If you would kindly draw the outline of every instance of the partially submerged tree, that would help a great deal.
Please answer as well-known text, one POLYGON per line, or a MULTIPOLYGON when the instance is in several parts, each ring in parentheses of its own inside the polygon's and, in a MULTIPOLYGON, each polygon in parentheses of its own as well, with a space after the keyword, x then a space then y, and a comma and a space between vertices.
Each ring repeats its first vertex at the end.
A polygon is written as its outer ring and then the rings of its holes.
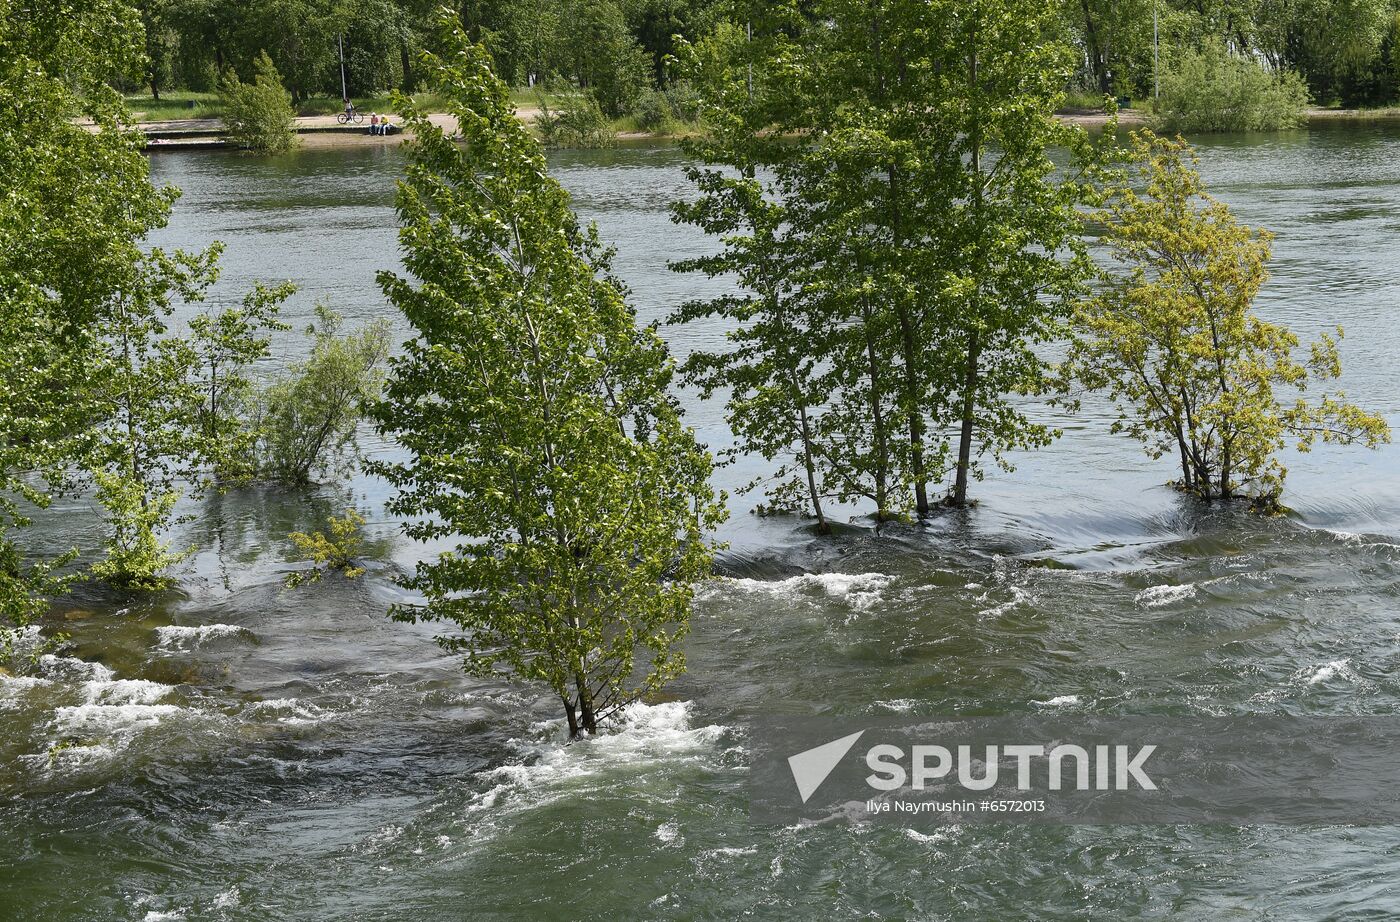
POLYGON ((730 411, 747 449, 797 462, 778 478, 789 500, 804 492, 813 512, 821 496, 874 502, 876 519, 931 512, 938 484, 952 474, 948 502, 962 506, 986 456, 1007 467, 1009 451, 1044 446, 1055 433, 1022 413, 1019 397, 1044 389, 1048 377, 1040 346, 1056 337, 1090 268, 1079 238, 1091 185, 1084 179, 1101 158, 1084 133, 1053 118, 1073 59, 1053 33, 1050 8, 1025 0, 924 2, 845 0, 755 2, 732 10, 743 29, 720 30, 712 41, 683 50, 693 78, 707 96, 707 117, 718 129, 696 148, 709 168, 692 172, 702 196, 677 214, 724 241, 720 254, 679 268, 737 272, 745 293, 688 308, 678 319, 716 315, 736 324, 728 352, 701 352, 690 364, 702 383, 734 388, 730 411), (1072 164, 1060 170, 1050 156, 1056 148, 1070 151, 1072 164), (807 474, 808 487, 794 493, 789 473, 807 474))
POLYGON ((1385 420, 1348 403, 1343 393, 1324 393, 1309 401, 1303 392, 1313 384, 1338 379, 1341 369, 1336 338, 1323 334, 1300 362, 1298 336, 1255 315, 1252 303, 1266 281, 1271 235, 1237 223, 1227 206, 1207 195, 1188 144, 1143 131, 1132 136, 1143 192, 1124 184, 1102 216, 1114 254, 1127 268, 1127 274, 1108 280, 1102 291, 1080 304, 1075 317, 1078 334, 1066 366, 1087 387, 1106 390, 1119 407, 1113 430, 1138 438, 1153 458, 1172 455, 1180 462, 1180 489, 1207 500, 1246 497, 1265 508, 1276 508, 1287 471, 1276 456, 1292 440, 1304 452, 1319 440, 1372 447, 1391 439, 1385 420))
POLYGON ((293 589, 305 584, 317 584, 329 573, 338 572, 348 580, 355 580, 366 572, 360 559, 364 550, 364 538, 363 527, 367 520, 353 508, 346 510, 344 517, 329 516, 325 529, 310 533, 294 532, 289 536, 298 552, 312 562, 311 568, 290 573, 284 581, 286 588, 293 589))
POLYGON ((152 187, 140 133, 127 128, 121 99, 107 81, 115 79, 139 80, 142 49, 140 20, 132 8, 116 0, 94 0, 81 4, 11 4, 0 17, 0 156, 0 340, 0 618, 18 627, 47 608, 47 601, 63 584, 54 574, 73 554, 45 559, 19 542, 23 526, 57 494, 76 490, 95 412, 91 390, 97 321, 139 273, 143 258, 138 242, 165 220, 173 193, 152 187))
POLYGON ((111 584, 132 589, 157 589, 169 582, 162 572, 185 557, 185 551, 173 551, 163 535, 174 522, 174 508, 181 495, 198 496, 219 472, 241 472, 236 453, 249 447, 249 440, 227 405, 231 394, 247 389, 246 367, 267 353, 267 326, 276 325, 277 306, 292 288, 257 289, 240 310, 194 320, 190 337, 170 327, 176 305, 199 303, 217 275, 218 246, 197 254, 154 250, 132 265, 132 274, 95 320, 90 383, 85 386, 93 412, 82 458, 106 513, 108 540, 105 558, 92 567, 94 575, 111 584))
POLYGON ((712 553, 705 536, 723 512, 707 480, 712 465, 667 392, 674 369, 655 330, 638 328, 594 229, 581 229, 560 185, 548 176, 542 149, 516 118, 484 48, 470 44, 451 17, 442 22, 444 54, 424 57, 424 68, 458 120, 465 144, 459 146, 404 99, 408 124, 417 136, 398 202, 407 278, 385 273, 381 284, 416 331, 403 356, 394 360, 385 398, 374 410, 382 431, 396 438, 410 458, 371 466, 400 490, 389 509, 409 520, 407 534, 421 540, 456 540, 456 548, 419 566, 408 585, 426 595, 426 605, 397 607, 398 619, 447 621, 463 629, 438 641, 475 674, 508 673, 547 685, 562 702, 571 735, 596 732, 601 722, 675 675, 684 664, 678 641, 685 633, 695 583, 708 573, 712 553))
POLYGON ((263 477, 291 484, 308 484, 318 477, 335 477, 351 469, 357 457, 356 434, 366 407, 381 395, 384 365, 391 347, 388 321, 373 321, 354 331, 344 332, 342 317, 325 305, 317 306, 317 321, 306 330, 313 340, 311 355, 268 383, 257 396, 254 426, 257 433, 256 463, 263 477))
POLYGON ((249 480, 256 472, 255 451, 258 433, 250 420, 250 409, 256 401, 257 387, 249 371, 254 364, 271 356, 271 334, 290 328, 279 319, 281 303, 296 290, 290 282, 273 288, 257 284, 240 305, 215 313, 201 313, 190 321, 190 342, 194 349, 193 380, 202 396, 198 428, 203 444, 201 450, 215 478, 235 482, 249 480))

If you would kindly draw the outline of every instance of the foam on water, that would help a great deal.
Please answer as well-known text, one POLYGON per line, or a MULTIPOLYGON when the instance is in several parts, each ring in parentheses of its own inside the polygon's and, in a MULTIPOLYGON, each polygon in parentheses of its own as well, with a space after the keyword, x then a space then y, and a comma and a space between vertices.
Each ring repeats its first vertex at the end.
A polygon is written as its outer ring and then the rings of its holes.
POLYGON ((1070 694, 1064 695, 1056 696, 1044 701, 1034 701, 1035 704, 1047 707, 1065 707, 1077 705, 1081 703, 1081 699, 1079 695, 1070 694))
POLYGON ((250 709, 254 714, 274 716, 277 722, 290 725, 311 725, 334 719, 336 715, 310 702, 306 702, 296 698, 284 698, 280 699, 268 699, 251 703, 250 709))
POLYGON ((550 721, 534 729, 547 735, 545 740, 513 740, 522 760, 478 773, 476 777, 491 786, 471 798, 467 812, 495 811, 509 803, 524 808, 545 805, 582 787, 617 776, 621 771, 633 780, 650 766, 702 759, 715 750, 715 744, 725 732, 724 726, 690 727, 690 702, 669 702, 653 705, 637 702, 627 708, 615 729, 606 730, 596 737, 569 742, 564 739, 563 721, 550 721))
POLYGON ((873 572, 856 574, 838 573, 805 574, 776 581, 745 578, 728 578, 714 581, 715 585, 751 591, 771 593, 784 598, 800 598, 804 593, 819 592, 828 598, 844 602, 857 611, 867 610, 881 600, 884 591, 894 580, 894 576, 873 572))
MULTIPOLYGON (((983 610, 980 614, 985 617, 998 617, 1005 614, 1018 606, 1032 604, 1036 601, 1032 593, 1020 587, 1010 586, 1011 597, 1005 601, 983 610)), ((979 601, 990 601, 990 590, 979 597, 979 601)))
POLYGON ((209 640, 244 636, 250 632, 240 626, 219 623, 195 626, 168 625, 156 628, 158 650, 189 650, 209 640))
POLYGON ((1146 588, 1137 593, 1134 600, 1135 604, 1140 607, 1149 609, 1169 606, 1195 597, 1198 590, 1196 585, 1190 583, 1181 585, 1159 585, 1146 588))
POLYGON ((1329 680, 1338 676, 1349 679, 1357 678, 1356 674, 1350 669, 1350 658, 1344 658, 1299 671, 1298 677, 1302 679, 1306 685, 1315 685, 1329 680))
POLYGON ((89 681, 83 684, 82 689, 87 705, 122 705, 127 704, 148 705, 158 703, 174 690, 172 686, 147 680, 129 680, 108 679, 89 681))

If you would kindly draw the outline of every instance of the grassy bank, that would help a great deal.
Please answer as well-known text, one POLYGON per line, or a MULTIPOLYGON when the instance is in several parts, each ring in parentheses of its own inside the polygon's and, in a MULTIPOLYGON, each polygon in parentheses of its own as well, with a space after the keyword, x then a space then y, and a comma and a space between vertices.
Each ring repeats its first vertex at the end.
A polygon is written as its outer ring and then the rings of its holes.
POLYGON ((1332 122, 1369 122, 1400 121, 1400 105, 1363 109, 1353 109, 1314 107, 1306 110, 1306 116, 1309 121, 1332 122))

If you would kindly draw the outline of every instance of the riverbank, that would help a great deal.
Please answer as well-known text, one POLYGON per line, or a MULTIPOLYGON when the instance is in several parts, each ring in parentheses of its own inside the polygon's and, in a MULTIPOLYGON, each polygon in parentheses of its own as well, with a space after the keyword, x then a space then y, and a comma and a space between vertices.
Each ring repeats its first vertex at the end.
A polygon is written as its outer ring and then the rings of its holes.
MULTIPOLYGON (((140 121, 134 125, 148 136, 150 150, 199 150, 226 149, 231 146, 223 138, 223 123, 219 117, 140 121)), ((396 144, 412 136, 410 131, 387 136, 370 135, 368 124, 342 125, 335 115, 297 116, 292 123, 303 149, 318 149, 396 144)), ((1109 121, 1106 112, 1090 110, 1070 110, 1056 114, 1062 121, 1092 129, 1105 127, 1109 121)), ((691 133, 667 131, 654 132, 622 130, 615 137, 622 142, 675 141, 691 133)), ((1122 110, 1117 115, 1121 126, 1136 126, 1148 123, 1146 114, 1135 110, 1122 110)), ((447 113, 431 113, 428 117, 433 124, 450 133, 456 130, 455 118, 447 113)), ((539 119, 540 109, 534 106, 522 106, 517 109, 517 116, 532 125, 539 119)))
MULTIPOLYGON (((141 121, 135 125, 148 135, 150 150, 202 150, 225 149, 231 146, 222 138, 223 122, 217 117, 141 121)), ((367 124, 341 125, 335 115, 296 116, 293 127, 301 138, 300 148, 311 150, 346 147, 395 145, 412 136, 403 132, 388 136, 370 135, 367 124)), ((1339 109, 1312 107, 1305 111, 1306 124, 1361 124, 1400 121, 1400 107, 1376 109, 1339 109)), ((1060 121, 1093 130, 1101 130, 1109 125, 1109 115, 1101 110, 1075 108, 1055 113, 1060 121)), ((662 142, 679 140, 688 134, 669 131, 653 132, 623 130, 616 133, 619 142, 662 142)), ((1150 112, 1138 109, 1118 110, 1117 119, 1120 127, 1133 128, 1151 124, 1150 112)), ((456 131, 455 119, 449 113, 429 113, 430 122, 447 131, 456 131)), ((521 106, 516 110, 520 118, 532 125, 539 119, 540 109, 536 106, 521 106)))

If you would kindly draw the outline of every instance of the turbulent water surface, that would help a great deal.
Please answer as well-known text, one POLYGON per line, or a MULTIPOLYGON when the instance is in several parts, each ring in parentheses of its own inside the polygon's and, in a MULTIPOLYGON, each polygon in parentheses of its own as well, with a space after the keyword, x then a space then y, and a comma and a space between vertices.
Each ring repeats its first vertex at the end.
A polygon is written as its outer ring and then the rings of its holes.
MULTIPOLYGON (((0 920, 209 920, 1013 918, 1375 919, 1400 917, 1400 836, 1394 828, 953 827, 932 835, 890 828, 762 828, 747 822, 745 715, 761 710, 838 715, 1394 713, 1400 700, 1400 453, 1327 450, 1289 459, 1291 518, 1267 519, 1190 508, 1161 485, 1173 472, 1107 432, 1107 407, 1091 402, 1077 418, 1052 417, 1065 431, 1057 445, 978 485, 979 507, 877 535, 857 517, 832 540, 814 541, 795 522, 754 517, 735 499, 723 572, 697 600, 688 674, 601 739, 564 746, 554 705, 525 688, 466 680, 422 628, 389 623, 383 612, 403 596, 394 576, 427 551, 403 540, 383 513, 384 485, 364 479, 308 494, 256 488, 202 501, 181 536, 201 549, 181 571, 178 589, 150 599, 86 591, 42 627, 73 638, 29 676, 0 678, 0 920), (284 592, 290 534, 352 504, 374 522, 375 562, 364 579, 284 592)), ((1349 394, 1399 425, 1400 130, 1333 130, 1203 143, 1202 171, 1243 219, 1276 231, 1274 273, 1260 310, 1308 336, 1343 322, 1349 394)), ((293 278, 304 288, 289 310, 300 325, 323 299, 355 321, 387 313, 373 277, 397 262, 391 190, 402 159, 389 149, 350 149, 263 160, 203 153, 154 157, 156 177, 186 190, 159 245, 228 244, 216 301, 233 300, 253 279, 293 278)), ((647 320, 715 285, 667 273, 666 261, 703 251, 707 241, 668 222, 666 203, 685 192, 681 155, 666 147, 555 155, 552 164, 586 218, 597 221, 647 320)), ((92 547, 97 537, 90 503, 68 502, 39 527, 47 547, 92 547)), ((720 407, 687 398, 691 421, 715 448, 729 442, 720 407)), ((678 354, 721 340, 721 329, 666 329, 678 354)), ((719 474, 730 489, 762 469, 745 462, 719 474)), ((293 332, 283 353, 305 347, 293 332)))

